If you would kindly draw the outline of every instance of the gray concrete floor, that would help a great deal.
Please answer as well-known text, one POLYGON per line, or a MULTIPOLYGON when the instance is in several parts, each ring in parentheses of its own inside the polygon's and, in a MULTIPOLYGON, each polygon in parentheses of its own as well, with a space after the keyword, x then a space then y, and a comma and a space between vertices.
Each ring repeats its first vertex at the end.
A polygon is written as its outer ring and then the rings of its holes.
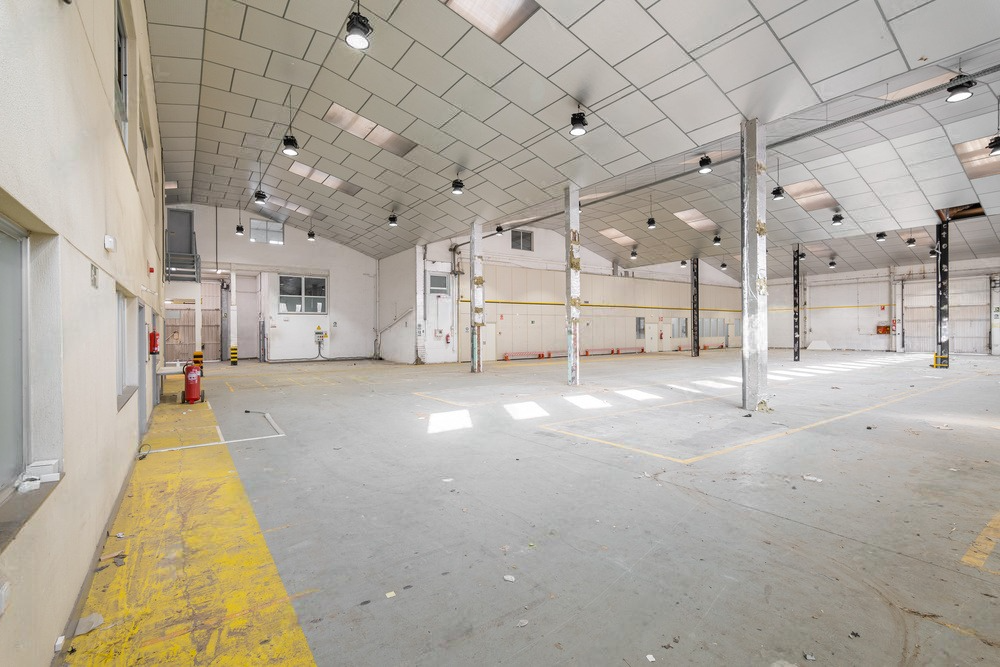
POLYGON ((581 387, 566 387, 565 360, 487 364, 486 373, 472 376, 465 365, 411 367, 374 362, 209 366, 204 385, 227 440, 272 433, 256 410, 269 412, 288 437, 232 444, 230 449, 289 594, 319 665, 643 665, 648 655, 665 664, 728 665, 1000 665, 1000 552, 977 569, 961 559, 1000 509, 1000 390, 1000 358, 956 357, 948 370, 929 369, 929 356, 806 351, 798 364, 781 349, 771 352, 771 370, 810 373, 771 379, 772 412, 749 414, 739 407, 739 351, 610 357, 584 359, 581 387), (429 434, 440 413, 467 410, 471 428, 429 434), (504 405, 534 401, 548 415, 515 421, 504 405), (608 405, 584 410, 565 398, 588 394, 608 405), (616 392, 631 388, 653 395, 643 401, 616 392))

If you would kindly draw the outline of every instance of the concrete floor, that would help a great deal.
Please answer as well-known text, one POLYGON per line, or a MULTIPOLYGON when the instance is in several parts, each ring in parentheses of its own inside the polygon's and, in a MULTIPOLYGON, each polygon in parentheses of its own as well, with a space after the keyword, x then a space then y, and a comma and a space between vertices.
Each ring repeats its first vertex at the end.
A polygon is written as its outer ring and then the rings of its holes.
POLYGON ((227 441, 274 433, 259 411, 268 412, 287 436, 230 444, 230 451, 318 665, 641 665, 651 656, 666 664, 797 664, 858 665, 1000 665, 1000 553, 990 553, 1000 533, 1000 385, 1000 358, 953 357, 951 370, 929 369, 929 356, 807 351, 796 365, 787 351, 771 351, 771 412, 750 415, 739 407, 740 352, 719 350, 699 357, 669 354, 584 359, 581 387, 565 386, 565 360, 487 364, 486 373, 472 376, 465 365, 411 367, 373 362, 208 366, 203 384, 227 441), (504 406, 533 401, 546 415, 515 420, 504 406), (566 399, 590 395, 598 405, 587 410, 566 399), (472 427, 428 433, 464 420, 472 427))

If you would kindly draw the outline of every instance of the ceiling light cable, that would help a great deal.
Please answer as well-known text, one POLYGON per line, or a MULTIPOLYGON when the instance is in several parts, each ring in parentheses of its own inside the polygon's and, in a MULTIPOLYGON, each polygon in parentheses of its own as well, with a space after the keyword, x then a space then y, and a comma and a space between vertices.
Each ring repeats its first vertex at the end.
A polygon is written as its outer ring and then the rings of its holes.
POLYGON ((776 187, 772 191, 772 199, 775 201, 782 201, 785 197, 785 193, 780 183, 780 157, 776 157, 777 166, 777 170, 776 187))
POLYGON ((647 229, 652 230, 656 228, 656 222, 653 216, 652 209, 652 192, 650 192, 650 209, 649 217, 647 221, 647 229))
POLYGON ((287 131, 283 138, 283 146, 282 153, 287 156, 292 157, 297 156, 299 147, 297 140, 292 131, 292 125, 293 115, 291 97, 291 87, 287 95, 288 104, 289 118, 287 131))

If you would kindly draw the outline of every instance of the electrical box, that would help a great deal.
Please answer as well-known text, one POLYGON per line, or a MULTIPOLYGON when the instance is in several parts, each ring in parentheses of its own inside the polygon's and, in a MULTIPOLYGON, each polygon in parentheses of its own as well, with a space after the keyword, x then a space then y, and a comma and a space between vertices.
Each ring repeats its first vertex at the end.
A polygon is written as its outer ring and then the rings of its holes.
POLYGON ((317 343, 321 343, 325 341, 329 337, 327 332, 318 328, 314 333, 315 341, 317 343))

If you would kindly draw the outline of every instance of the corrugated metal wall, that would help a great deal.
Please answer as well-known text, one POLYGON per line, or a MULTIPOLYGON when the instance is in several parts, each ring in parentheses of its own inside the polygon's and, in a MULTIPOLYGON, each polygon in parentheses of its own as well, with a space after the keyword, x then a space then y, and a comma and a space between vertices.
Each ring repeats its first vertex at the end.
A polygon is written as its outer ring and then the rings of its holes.
MULTIPOLYGON (((990 308, 989 280, 987 276, 952 278, 950 282, 949 324, 950 352, 955 353, 987 354, 989 347, 990 308)), ((936 347, 936 281, 906 281, 903 290, 903 325, 905 351, 933 353, 936 347)))

